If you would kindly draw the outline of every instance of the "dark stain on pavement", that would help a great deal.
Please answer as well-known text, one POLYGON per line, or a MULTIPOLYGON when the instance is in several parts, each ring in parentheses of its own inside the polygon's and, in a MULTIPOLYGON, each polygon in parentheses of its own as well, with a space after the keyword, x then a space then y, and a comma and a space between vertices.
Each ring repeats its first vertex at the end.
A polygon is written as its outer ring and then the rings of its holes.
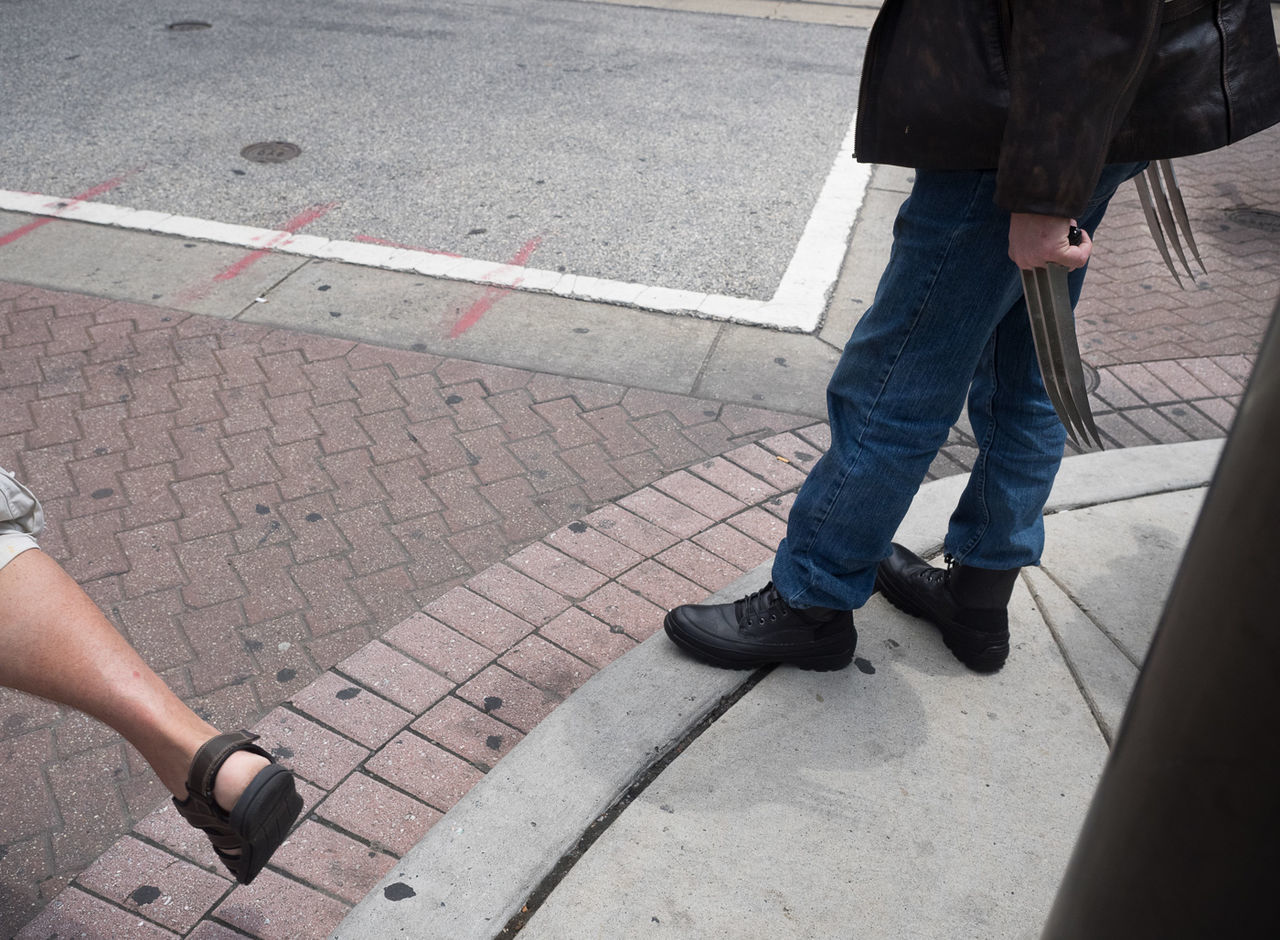
POLYGON ((416 892, 409 886, 402 882, 398 882, 388 885, 384 890, 384 896, 389 900, 394 902, 404 900, 416 896, 416 892))
POLYGON ((161 893, 157 887, 149 885, 142 885, 135 889, 129 896, 130 899, 140 906, 148 904, 160 897, 161 893))

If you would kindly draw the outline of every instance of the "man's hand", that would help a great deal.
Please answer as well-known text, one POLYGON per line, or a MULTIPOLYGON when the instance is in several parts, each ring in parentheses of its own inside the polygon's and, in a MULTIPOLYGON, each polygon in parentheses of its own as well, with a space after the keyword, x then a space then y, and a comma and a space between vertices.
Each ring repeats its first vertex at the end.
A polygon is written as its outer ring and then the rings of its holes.
POLYGON ((1081 241, 1080 245, 1072 245, 1067 236, 1076 220, 1028 213, 1012 213, 1009 232, 1009 256, 1020 269, 1041 268, 1052 262, 1072 270, 1082 267, 1089 259, 1092 243, 1088 233, 1080 229, 1081 241))

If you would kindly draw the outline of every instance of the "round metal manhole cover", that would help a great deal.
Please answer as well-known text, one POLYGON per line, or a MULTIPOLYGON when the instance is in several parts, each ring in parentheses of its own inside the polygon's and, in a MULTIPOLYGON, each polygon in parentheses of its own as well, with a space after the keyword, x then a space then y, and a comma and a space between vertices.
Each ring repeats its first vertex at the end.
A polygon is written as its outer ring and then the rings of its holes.
POLYGON ((1229 210, 1225 213, 1230 221, 1239 225, 1271 233, 1280 233, 1280 212, 1270 210, 1247 207, 1242 207, 1229 210))
POLYGON ((165 29, 177 32, 194 31, 212 28, 212 24, 206 22, 190 20, 188 21, 180 21, 169 24, 165 29))
POLYGON ((302 149, 294 144, 281 141, 271 141, 251 144, 243 148, 240 153, 242 157, 252 162, 266 164, 275 164, 287 162, 300 155, 302 149))

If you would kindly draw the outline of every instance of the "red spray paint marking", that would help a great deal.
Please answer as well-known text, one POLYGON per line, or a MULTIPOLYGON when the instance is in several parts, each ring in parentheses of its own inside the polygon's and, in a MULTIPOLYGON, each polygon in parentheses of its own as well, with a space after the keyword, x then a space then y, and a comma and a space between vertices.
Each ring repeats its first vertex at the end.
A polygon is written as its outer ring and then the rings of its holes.
POLYGON ((263 248, 254 251, 239 260, 215 276, 214 281, 230 280, 238 276, 259 260, 269 254, 271 248, 286 240, 306 226, 322 217, 337 206, 336 202, 311 207, 290 220, 284 227, 283 231, 279 232, 266 243, 263 248))
POLYGON ((43 217, 0 237, 0 246, 6 245, 55 220, 65 211, 83 202, 91 200, 115 188, 142 169, 139 167, 98 185, 66 201, 59 207, 57 215, 43 217))
POLYGON ((175 299, 178 304, 191 303, 202 299, 210 293, 216 282, 230 280, 238 276, 263 257, 270 253, 271 248, 283 242, 307 225, 326 214, 339 204, 330 203, 311 207, 290 220, 283 231, 277 232, 266 244, 263 248, 254 250, 220 272, 209 281, 189 288, 179 293, 175 299))
POLYGON ((355 241, 368 244, 414 251, 453 258, 462 258, 463 256, 455 253, 399 243, 384 239, 365 235, 356 235, 355 241))
MULTIPOLYGON (((456 339, 477 323, 493 306, 497 301, 511 292, 514 287, 520 283, 522 279, 517 279, 512 287, 488 287, 484 293, 455 324, 450 333, 450 339, 456 339)), ((525 244, 508 263, 501 268, 495 269, 494 274, 506 267, 517 266, 523 267, 540 244, 543 237, 536 236, 525 244)))

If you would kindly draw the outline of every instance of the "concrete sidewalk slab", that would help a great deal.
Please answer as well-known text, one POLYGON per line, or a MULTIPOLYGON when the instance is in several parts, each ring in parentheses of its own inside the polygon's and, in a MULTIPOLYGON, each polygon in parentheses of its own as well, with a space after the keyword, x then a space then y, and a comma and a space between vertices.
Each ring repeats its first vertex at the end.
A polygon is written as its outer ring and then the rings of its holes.
POLYGON ((1047 546, 1041 569, 1030 569, 1023 574, 1108 743, 1112 742, 1154 633, 1156 615, 1163 609, 1176 569, 1168 564, 1169 554, 1180 552, 1200 510, 1206 490, 1197 487, 1064 512, 1052 521, 1053 541, 1047 546), (1099 553, 1090 547, 1105 545, 1109 550, 1099 553))
POLYGON ((242 319, 282 328, 366 336, 379 343, 508 366, 684 394, 694 387, 720 332, 720 325, 702 319, 670 316, 539 294, 520 293, 513 304, 510 290, 329 262, 314 262, 271 290, 269 302, 255 306, 242 319))
POLYGON ((779 668, 693 744, 631 805, 570 873, 521 933, 527 937, 631 937, 645 930, 683 937, 1017 937, 1034 935, 1051 902, 1107 749, 1028 593, 1020 588, 1011 606, 1012 628, 1019 639, 1009 665, 994 678, 978 678, 964 669, 922 625, 877 599, 861 610, 859 669, 822 676, 779 668))
MULTIPOLYGON (((782 668, 768 675, 681 752, 586 851, 522 929, 527 936, 627 936, 662 928, 682 936, 835 936, 857 931, 879 936, 1033 936, 1045 915, 1103 762, 1116 711, 1132 676, 1102 680, 1116 650, 1111 636, 1148 637, 1190 528, 1199 491, 1211 478, 1220 447, 1190 444, 1074 457, 1065 464, 1047 524, 1059 554, 1047 556, 1043 579, 1020 585, 1011 608, 1015 648, 1008 667, 994 677, 977 677, 956 664, 933 631, 875 599, 860 614, 858 668, 822 676, 782 668), (1111 599, 1096 588, 1097 574, 1147 584, 1136 603, 1083 611, 1071 598, 1111 599), (1078 621, 1065 657, 1058 623, 1070 613, 1078 621), (1037 602, 1051 587, 1063 593, 1057 607, 1037 602), (1075 536, 1090 524, 1104 533, 1101 540, 1075 536), (1146 552, 1139 564, 1134 538, 1146 552)), ((749 675, 690 665, 657 635, 594 677, 526 738, 354 909, 334 936, 495 937, 562 858, 525 851, 521 843, 567 846, 591 828, 644 766, 675 746, 720 697, 749 682, 749 675), (608 741, 591 761, 581 747, 594 739, 608 741)), ((954 480, 926 484, 899 538, 927 552, 954 495, 954 480)), ((719 595, 734 598, 768 578, 767 563, 719 595)))
MULTIPOLYGON (((877 600, 862 610, 859 672, 817 676, 783 668, 768 676, 682 754, 616 821, 561 883, 521 933, 524 937, 627 937, 660 930, 683 937, 806 937, 851 935, 969 938, 1038 937, 1106 757, 1106 743, 1040 609, 1022 585, 1010 605, 1015 652, 1001 674, 980 680, 955 663, 932 631, 877 600)), ((1198 489, 1063 513, 1048 521, 1061 569, 1046 558, 1046 572, 1075 596, 1095 596, 1099 621, 1124 635, 1150 637, 1204 490, 1198 489), (1068 530, 1097 527, 1098 539, 1073 538, 1068 530), (1098 574, 1120 590, 1099 590, 1098 574), (1133 544, 1142 546, 1142 563, 1133 562, 1133 544)))
POLYGON ((1179 552, 1201 508, 1203 490, 1178 491, 1111 504, 1087 507, 1062 514, 1052 522, 1053 541, 1047 545, 1042 565, 1060 584, 1069 585, 1076 604, 1093 615, 1101 630, 1111 636, 1119 649, 1136 665, 1143 661, 1152 637, 1153 613, 1162 610, 1175 571, 1166 564, 1171 553, 1179 552))
MULTIPOLYGON (((273 253, 260 256, 249 266, 237 268, 250 253, 247 249, 162 235, 124 231, 56 219, 6 246, 0 257, 0 279, 118 300, 152 304, 223 319, 235 318, 308 262, 295 256, 273 253), (232 279, 225 276, 228 271, 237 271, 232 279)), ((0 211, 0 231, 11 231, 32 223, 30 216, 0 211)))

